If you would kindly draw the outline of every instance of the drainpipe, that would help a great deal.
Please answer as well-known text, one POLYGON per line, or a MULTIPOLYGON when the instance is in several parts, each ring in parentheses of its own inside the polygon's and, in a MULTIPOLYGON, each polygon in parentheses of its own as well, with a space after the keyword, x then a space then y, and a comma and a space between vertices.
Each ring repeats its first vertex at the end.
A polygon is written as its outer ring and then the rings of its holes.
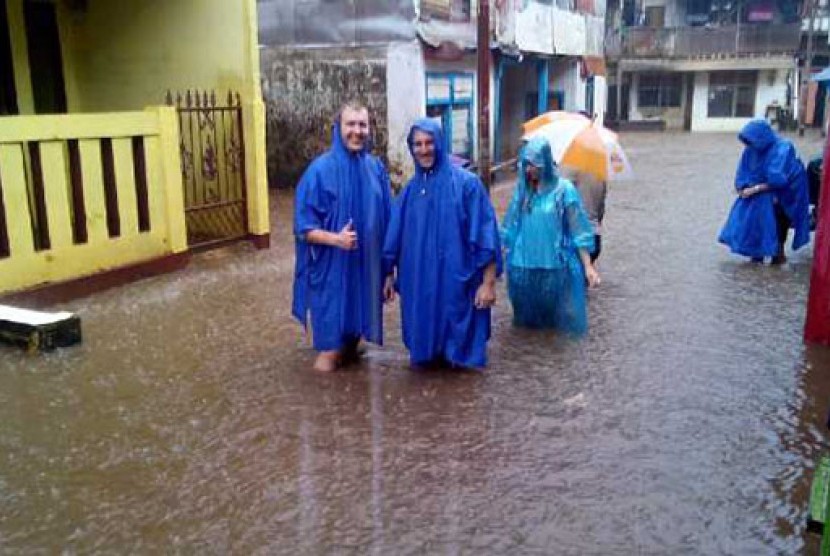
POLYGON ((491 183, 490 162, 490 142, 489 138, 490 118, 490 94, 489 90, 490 80, 490 19, 489 0, 479 0, 478 4, 477 37, 477 51, 478 57, 477 71, 478 77, 477 82, 478 116, 479 174, 485 186, 489 191, 491 183))

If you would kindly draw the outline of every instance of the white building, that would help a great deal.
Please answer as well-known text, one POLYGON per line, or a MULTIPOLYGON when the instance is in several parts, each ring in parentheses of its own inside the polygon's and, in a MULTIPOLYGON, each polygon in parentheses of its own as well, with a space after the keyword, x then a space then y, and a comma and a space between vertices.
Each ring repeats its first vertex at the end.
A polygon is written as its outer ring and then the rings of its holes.
POLYGON ((795 54, 799 50, 801 26, 796 5, 788 0, 734 3, 723 0, 622 0, 609 6, 606 54, 612 67, 609 109, 620 122, 651 122, 668 128, 695 131, 737 131, 752 118, 764 117, 777 118, 779 112, 793 116, 798 76, 795 54))

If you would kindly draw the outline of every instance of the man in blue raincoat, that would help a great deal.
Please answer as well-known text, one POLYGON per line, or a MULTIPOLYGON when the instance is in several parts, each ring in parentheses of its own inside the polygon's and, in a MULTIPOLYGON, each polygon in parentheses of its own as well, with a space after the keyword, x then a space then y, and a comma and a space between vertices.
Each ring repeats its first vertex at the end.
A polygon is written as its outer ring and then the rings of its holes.
POLYGON ((324 373, 332 370, 355 359, 360 338, 382 345, 382 308, 384 296, 392 294, 391 280, 385 288, 382 273, 382 248, 389 218, 391 202, 388 176, 381 162, 368 153, 369 121, 367 108, 357 103, 349 103, 343 107, 334 127, 331 148, 312 162, 303 175, 296 191, 294 223, 296 259, 292 314, 305 326, 310 312, 314 348, 319 352, 313 368, 324 373))
POLYGON ((778 136, 764 119, 751 120, 740 132, 739 137, 746 147, 739 162, 735 182, 737 197, 718 240, 731 248, 732 252, 750 257, 759 263, 769 256, 775 265, 785 262, 784 248, 789 228, 793 228, 792 250, 796 250, 809 242, 810 231, 808 182, 806 172, 791 142, 778 136))
POLYGON ((483 184, 475 175, 452 165, 446 152, 443 135, 438 124, 430 119, 421 119, 411 128, 408 138, 409 149, 415 161, 416 173, 396 200, 384 247, 384 259, 387 272, 396 269, 396 286, 400 295, 403 337, 413 365, 447 364, 468 369, 486 366, 486 345, 490 335, 490 308, 495 302, 495 281, 501 272, 502 262, 498 226, 494 210, 483 184))

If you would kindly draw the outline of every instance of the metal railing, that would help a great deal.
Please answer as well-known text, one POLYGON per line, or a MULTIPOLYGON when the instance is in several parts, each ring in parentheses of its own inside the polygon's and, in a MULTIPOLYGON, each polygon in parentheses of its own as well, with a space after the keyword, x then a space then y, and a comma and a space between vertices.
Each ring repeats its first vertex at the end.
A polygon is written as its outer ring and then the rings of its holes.
POLYGON ((611 32, 606 38, 606 55, 610 57, 667 58, 677 58, 722 55, 783 54, 790 54, 799 50, 801 27, 799 23, 776 25, 763 25, 751 24, 714 27, 685 27, 667 28, 633 27, 624 28, 621 32, 611 32))
POLYGON ((180 132, 180 150, 185 209, 189 246, 206 246, 247 236, 247 219, 246 181, 242 115, 242 102, 239 93, 228 92, 227 97, 218 102, 215 92, 186 90, 183 94, 168 92, 166 100, 167 104, 176 108, 180 132))

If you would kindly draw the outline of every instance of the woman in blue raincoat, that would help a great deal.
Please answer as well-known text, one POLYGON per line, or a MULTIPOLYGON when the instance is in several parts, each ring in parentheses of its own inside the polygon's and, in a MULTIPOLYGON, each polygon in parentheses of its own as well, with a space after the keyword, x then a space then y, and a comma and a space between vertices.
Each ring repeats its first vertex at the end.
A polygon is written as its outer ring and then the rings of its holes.
POLYGON ((737 197, 719 237, 719 241, 729 247, 732 252, 749 257, 758 262, 769 256, 773 263, 779 264, 785 261, 784 248, 789 227, 793 228, 792 250, 796 250, 809 242, 810 229, 809 220, 809 196, 807 175, 792 143, 776 135, 767 121, 758 119, 750 121, 739 134, 739 139, 746 146, 739 162, 736 174, 735 187, 737 197))
POLYGON ((589 257, 594 244, 594 231, 583 209, 579 193, 571 182, 559 176, 552 158, 551 147, 546 139, 539 137, 531 140, 522 147, 519 157, 519 173, 513 196, 503 222, 502 230, 503 242, 507 250, 508 293, 513 307, 515 325, 535 328, 553 328, 563 332, 580 335, 587 331, 586 282, 592 287, 599 284, 600 278, 589 257))

